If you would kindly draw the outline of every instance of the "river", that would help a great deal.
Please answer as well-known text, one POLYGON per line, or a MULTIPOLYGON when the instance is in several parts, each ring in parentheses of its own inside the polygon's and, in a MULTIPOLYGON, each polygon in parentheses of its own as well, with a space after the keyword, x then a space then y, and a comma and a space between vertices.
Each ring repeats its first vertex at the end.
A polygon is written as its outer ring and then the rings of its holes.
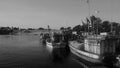
POLYGON ((84 68, 84 66, 80 64, 80 63, 75 60, 74 59, 69 52, 64 49, 57 49, 51 50, 45 46, 40 43, 39 35, 31 34, 23 34, 19 35, 0 35, 0 68, 9 68, 7 67, 12 68, 84 68))

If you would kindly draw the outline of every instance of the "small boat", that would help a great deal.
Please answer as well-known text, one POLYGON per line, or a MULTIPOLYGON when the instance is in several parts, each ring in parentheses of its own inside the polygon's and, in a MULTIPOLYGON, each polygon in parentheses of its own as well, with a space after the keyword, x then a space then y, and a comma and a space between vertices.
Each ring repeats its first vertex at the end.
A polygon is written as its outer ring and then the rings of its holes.
POLYGON ((46 46, 50 48, 53 48, 53 44, 51 39, 49 37, 46 41, 46 46))
POLYGON ((80 42, 82 43, 75 41, 69 41, 69 46, 72 53, 80 58, 84 60, 92 63, 103 64, 112 64, 116 63, 117 49, 118 45, 119 47, 120 37, 116 36, 108 36, 96 35, 98 36, 90 35, 92 36, 87 36, 83 41, 85 42, 80 42))
POLYGON ((60 33, 54 33, 52 36, 51 34, 49 39, 48 37, 46 41, 46 46, 50 47, 51 48, 65 48, 67 45, 67 43, 65 39, 64 40, 65 37, 66 36, 60 33))
POLYGON ((44 45, 46 45, 46 40, 51 37, 49 35, 48 33, 41 33, 40 36, 40 42, 44 45))

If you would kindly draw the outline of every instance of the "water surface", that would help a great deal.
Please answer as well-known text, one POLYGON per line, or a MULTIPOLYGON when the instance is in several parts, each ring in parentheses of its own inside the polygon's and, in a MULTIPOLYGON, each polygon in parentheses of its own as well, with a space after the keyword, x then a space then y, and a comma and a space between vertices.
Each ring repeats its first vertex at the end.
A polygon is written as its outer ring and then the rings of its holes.
POLYGON ((82 68, 84 67, 74 60, 73 59, 69 53, 64 49, 57 49, 51 50, 53 49, 48 48, 40 43, 40 40, 38 35, 30 34, 24 34, 20 35, 0 35, 0 67, 8 68, 6 67, 15 68, 17 67, 22 68, 82 68))

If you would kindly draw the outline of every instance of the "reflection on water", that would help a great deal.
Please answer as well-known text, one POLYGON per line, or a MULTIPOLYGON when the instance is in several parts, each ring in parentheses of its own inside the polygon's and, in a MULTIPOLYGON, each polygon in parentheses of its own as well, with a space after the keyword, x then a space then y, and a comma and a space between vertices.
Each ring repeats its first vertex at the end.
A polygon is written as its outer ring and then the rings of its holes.
POLYGON ((69 49, 65 48, 55 48, 52 50, 51 57, 53 58, 51 58, 53 62, 64 62, 66 59, 67 61, 67 59, 69 55, 69 51, 70 53, 69 49))
POLYGON ((24 34, 26 35, 0 35, 0 68, 9 68, 7 67, 12 68, 76 68, 80 67, 78 68, 83 68, 80 64, 73 60, 72 59, 72 58, 69 53, 69 49, 63 49, 65 48, 58 49, 54 49, 48 48, 40 43, 40 39, 38 35, 28 34, 24 34))
POLYGON ((1 66, 7 68, 5 67, 20 66, 18 65, 22 66, 26 65, 24 66, 29 66, 29 64, 32 64, 33 66, 39 63, 36 62, 38 62, 42 64, 41 62, 44 61, 46 61, 47 54, 48 54, 45 50, 45 49, 41 47, 43 45, 39 45, 39 38, 38 36, 30 35, 15 35, 17 36, 13 35, 0 35, 0 67, 1 68, 1 66), (33 61, 34 61, 34 63, 30 62, 33 61), (40 59, 41 58, 43 59, 40 59), (39 61, 36 61, 37 60, 39 61))

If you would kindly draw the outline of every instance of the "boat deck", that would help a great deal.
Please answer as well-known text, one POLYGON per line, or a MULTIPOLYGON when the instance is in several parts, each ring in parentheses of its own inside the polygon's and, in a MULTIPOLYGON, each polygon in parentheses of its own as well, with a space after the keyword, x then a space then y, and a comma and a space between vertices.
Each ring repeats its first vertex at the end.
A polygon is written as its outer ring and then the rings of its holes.
POLYGON ((94 62, 101 63, 99 59, 99 56, 95 54, 91 53, 88 52, 84 50, 84 43, 79 43, 75 41, 71 41, 69 46, 72 53, 76 54, 78 56, 89 61, 94 62))
POLYGON ((69 42, 72 46, 73 44, 75 48, 80 49, 81 49, 84 44, 85 43, 80 43, 76 41, 71 41, 69 42))

